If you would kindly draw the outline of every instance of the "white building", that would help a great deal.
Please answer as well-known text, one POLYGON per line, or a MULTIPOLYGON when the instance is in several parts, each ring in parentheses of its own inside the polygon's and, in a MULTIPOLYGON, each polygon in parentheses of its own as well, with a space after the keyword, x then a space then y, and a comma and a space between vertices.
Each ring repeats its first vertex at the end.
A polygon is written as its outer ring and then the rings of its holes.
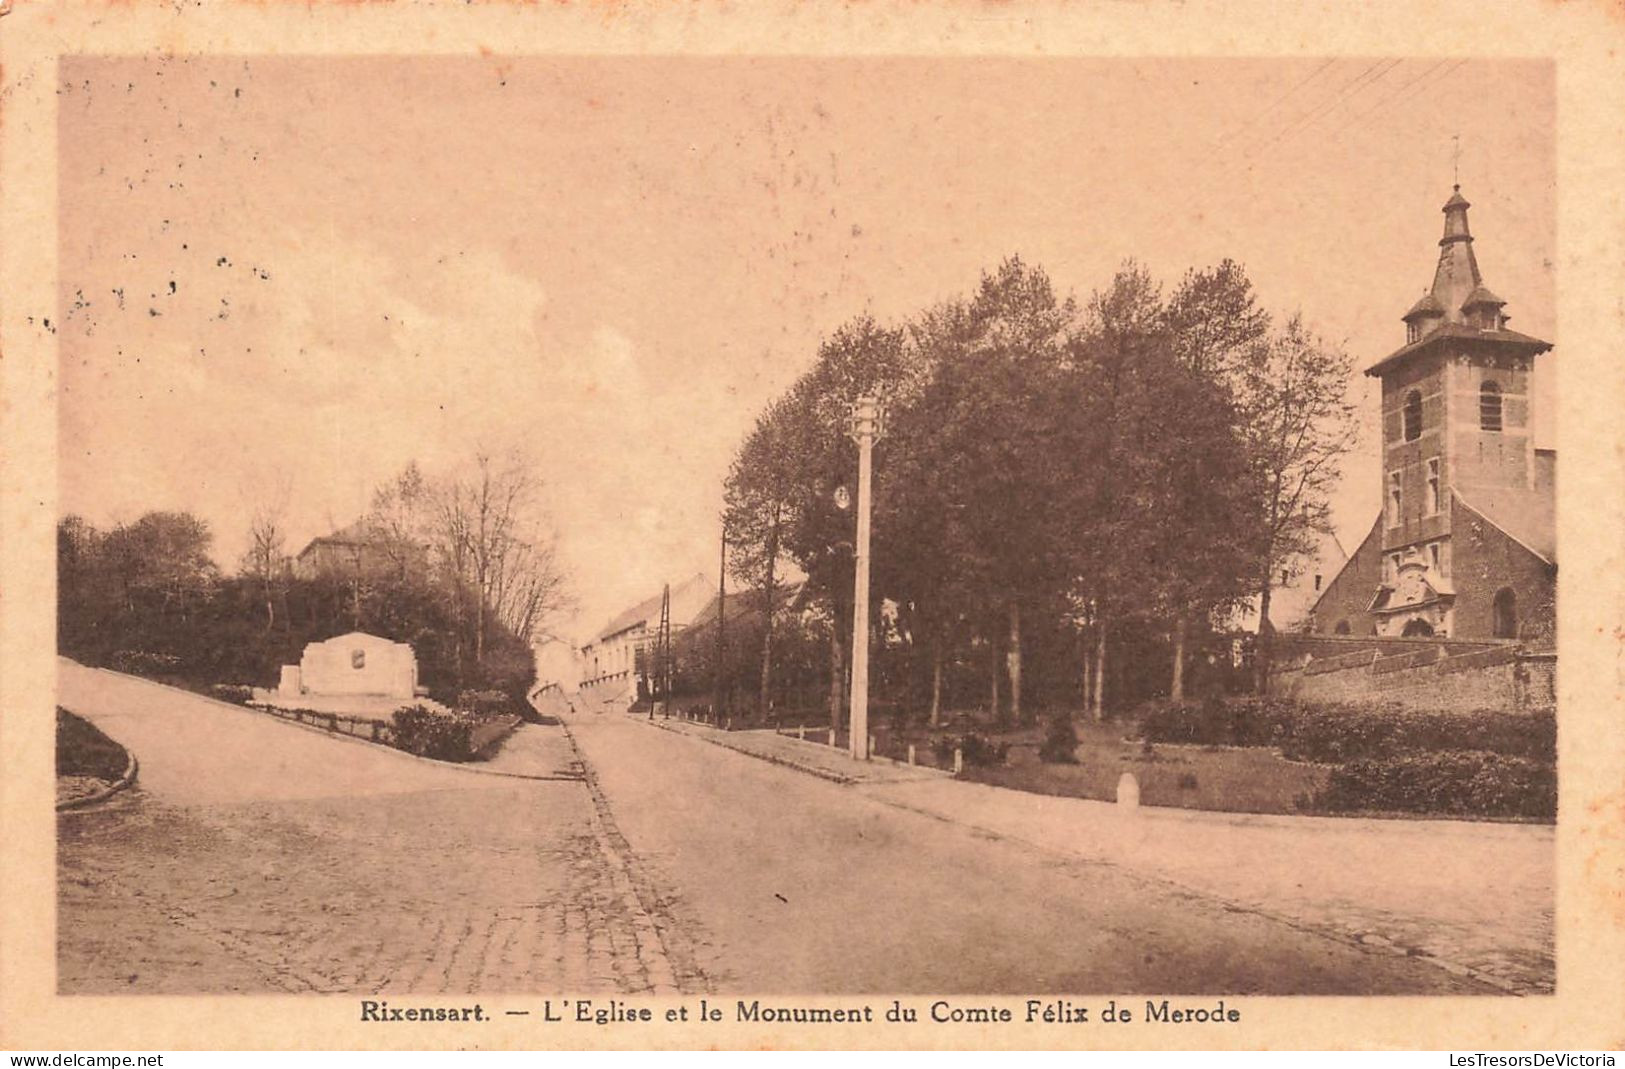
MULTIPOLYGON (((576 662, 580 689, 606 696, 635 696, 638 650, 652 642, 659 630, 663 590, 618 614, 578 649, 576 662)), ((690 625, 715 597, 714 587, 702 573, 670 588, 670 626, 673 636, 690 625)))
MULTIPOLYGON (((1313 609, 1326 587, 1343 569, 1349 557, 1334 533, 1325 533, 1320 539, 1313 554, 1283 565, 1272 578, 1270 621, 1276 633, 1306 632, 1311 627, 1313 609)), ((1239 611, 1234 625, 1236 629, 1250 633, 1257 633, 1260 624, 1258 598, 1254 598, 1239 611)))

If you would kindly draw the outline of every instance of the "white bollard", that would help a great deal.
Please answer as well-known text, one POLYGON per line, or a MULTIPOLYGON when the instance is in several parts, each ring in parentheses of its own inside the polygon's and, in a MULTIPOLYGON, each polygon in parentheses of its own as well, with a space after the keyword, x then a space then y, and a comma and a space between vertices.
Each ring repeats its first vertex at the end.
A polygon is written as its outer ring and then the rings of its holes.
POLYGON ((836 746, 836 729, 832 727, 828 729, 828 745, 832 747, 836 746))
POLYGON ((1135 776, 1129 772, 1124 772, 1120 777, 1117 785, 1116 802, 1119 808, 1125 810, 1136 810, 1140 803, 1140 788, 1135 776))
POLYGON ((796 738, 799 740, 805 740, 805 726, 798 725, 796 732, 796 738))
POLYGON ((954 751, 953 760, 953 771, 955 775, 963 773, 963 749, 957 746, 954 751))
POLYGON ((868 748, 867 753, 872 757, 876 754, 876 739, 872 734, 868 736, 868 748))
POLYGON ((912 766, 916 764, 916 745, 911 743, 907 749, 907 761, 908 765, 912 766))

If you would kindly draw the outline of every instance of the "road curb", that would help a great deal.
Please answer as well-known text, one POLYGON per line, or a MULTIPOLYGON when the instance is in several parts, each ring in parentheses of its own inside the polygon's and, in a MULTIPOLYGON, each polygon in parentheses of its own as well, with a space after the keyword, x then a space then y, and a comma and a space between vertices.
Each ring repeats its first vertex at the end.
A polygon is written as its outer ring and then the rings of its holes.
POLYGON ((662 730, 685 737, 708 743, 730 751, 817 777, 841 785, 853 785, 863 781, 857 778, 817 766, 796 761, 777 755, 764 753, 732 745, 724 740, 666 725, 657 720, 644 721, 662 730))
POLYGON ((54 808, 58 813, 80 811, 103 802, 131 786, 136 780, 139 770, 138 760, 132 752, 125 748, 128 760, 125 770, 119 779, 97 793, 81 798, 57 802, 54 808))

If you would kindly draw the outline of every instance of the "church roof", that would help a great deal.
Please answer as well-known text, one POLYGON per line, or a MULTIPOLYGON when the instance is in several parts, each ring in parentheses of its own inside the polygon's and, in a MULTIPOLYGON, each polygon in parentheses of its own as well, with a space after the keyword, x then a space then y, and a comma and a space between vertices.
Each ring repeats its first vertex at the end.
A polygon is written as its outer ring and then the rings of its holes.
POLYGON ((1431 292, 1427 292, 1419 299, 1405 315, 1402 319, 1409 320, 1414 317, 1426 314, 1444 315, 1445 310, 1431 292))
POLYGON ((1479 285, 1468 295, 1463 304, 1463 309, 1483 304, 1489 304, 1499 306, 1504 305, 1506 302, 1497 296, 1485 286, 1479 285))
POLYGON ((1471 487, 1468 492, 1470 497, 1457 490, 1454 494, 1460 503, 1549 564, 1556 564, 1556 540, 1555 499, 1551 493, 1521 488, 1505 487, 1471 487))
POLYGON ((1440 341, 1448 339, 1483 341, 1505 346, 1514 346, 1532 353, 1542 353, 1552 348, 1551 343, 1519 332, 1505 329, 1495 330, 1484 330, 1449 322, 1440 325, 1416 342, 1404 346, 1367 368, 1365 374, 1372 376, 1379 376, 1394 365, 1440 341))

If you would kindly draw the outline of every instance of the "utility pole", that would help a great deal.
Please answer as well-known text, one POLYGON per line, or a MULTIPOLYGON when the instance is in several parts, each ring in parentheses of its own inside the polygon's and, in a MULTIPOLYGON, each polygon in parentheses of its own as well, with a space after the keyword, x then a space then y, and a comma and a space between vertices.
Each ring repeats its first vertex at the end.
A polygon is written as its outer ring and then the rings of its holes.
POLYGON ((670 634, 670 583, 663 585, 660 620, 656 635, 650 673, 650 704, 649 719, 654 720, 656 705, 663 703, 669 708, 670 674, 669 666, 670 654, 669 644, 670 634))
POLYGON ((879 401, 873 395, 857 398, 852 410, 850 434, 859 447, 859 473, 857 503, 857 533, 855 553, 855 587, 854 591, 850 733, 850 754, 856 760, 869 760, 868 698, 870 549, 870 533, 872 502, 872 446, 883 430, 879 401))
POLYGON ((726 527, 724 523, 720 542, 719 581, 718 587, 714 676, 714 716, 720 724, 723 713, 725 700, 725 686, 724 665, 726 648, 725 631, 725 581, 727 562, 726 527))

